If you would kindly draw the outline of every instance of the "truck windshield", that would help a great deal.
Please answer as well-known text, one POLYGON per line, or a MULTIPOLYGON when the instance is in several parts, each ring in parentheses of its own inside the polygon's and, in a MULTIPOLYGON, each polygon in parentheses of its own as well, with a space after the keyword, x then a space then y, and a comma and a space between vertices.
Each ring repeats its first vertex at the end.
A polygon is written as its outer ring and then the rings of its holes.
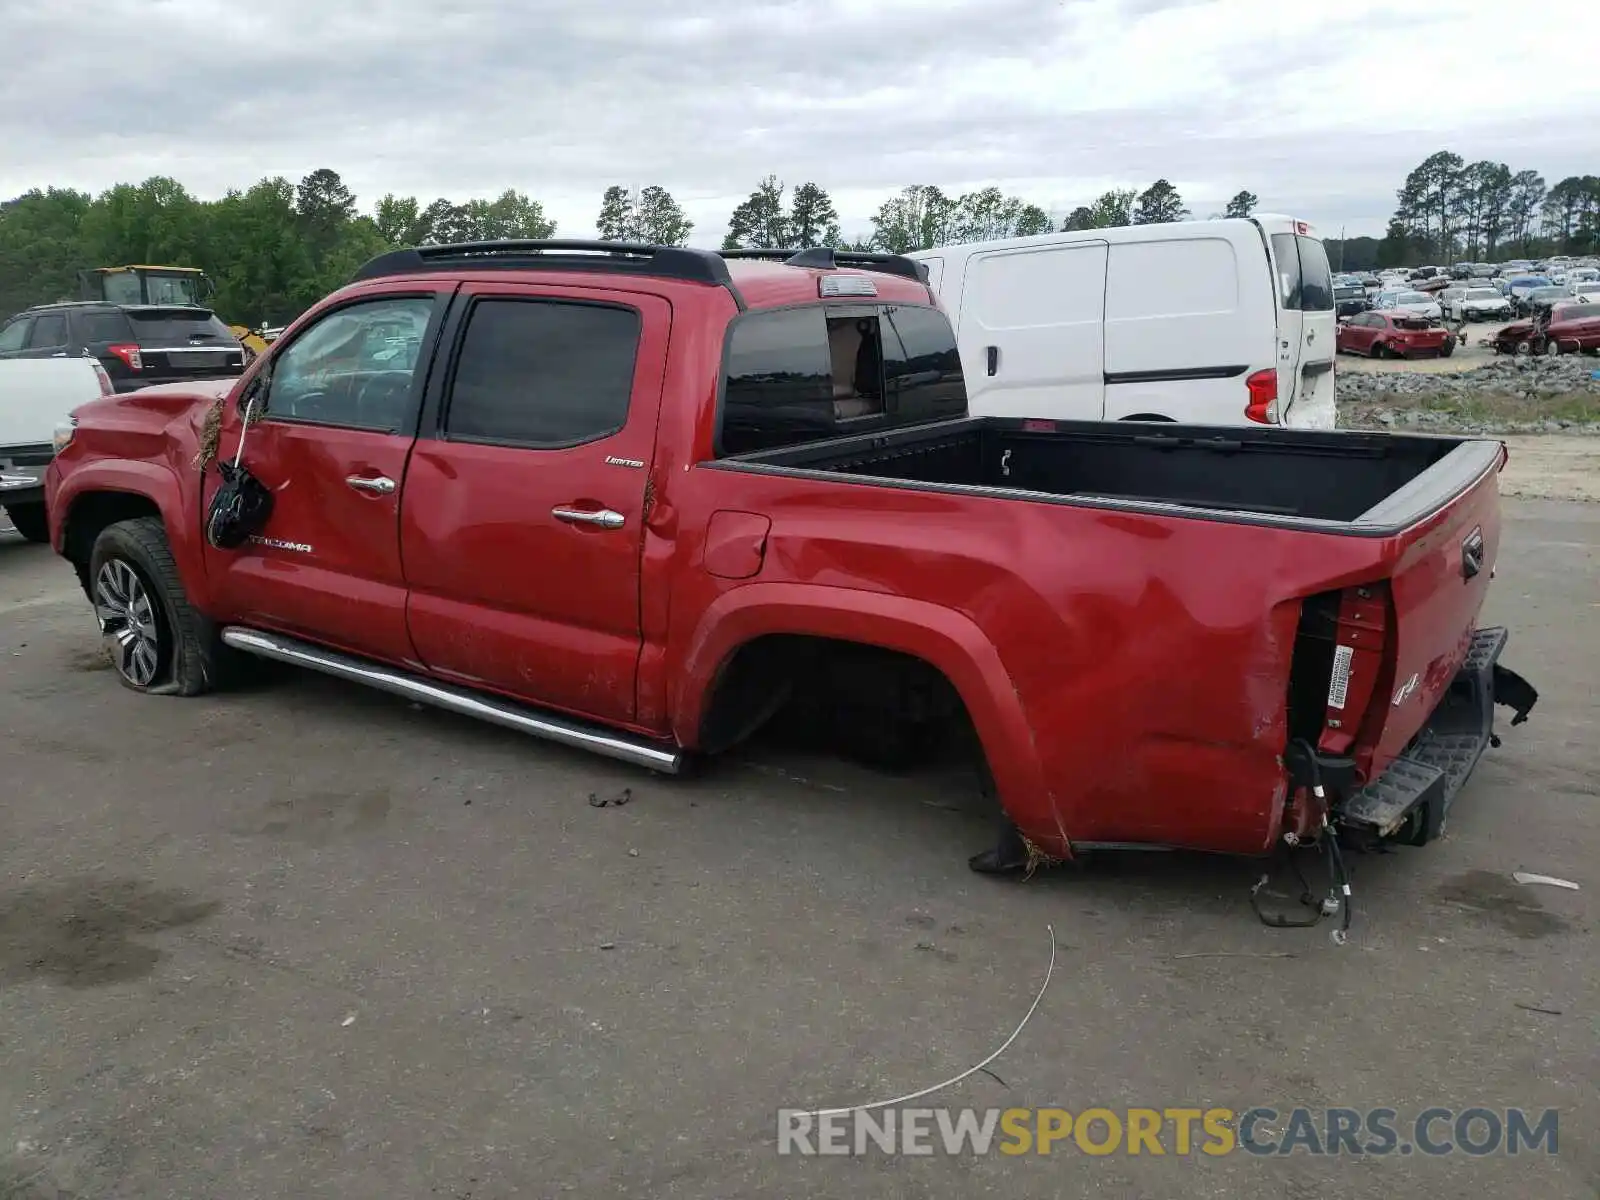
POLYGON ((201 300, 198 275, 146 275, 146 303, 154 305, 198 305, 201 300))
POLYGON ((132 269, 101 274, 103 299, 107 302, 120 305, 162 305, 199 306, 203 300, 200 275, 191 273, 163 274, 132 269))

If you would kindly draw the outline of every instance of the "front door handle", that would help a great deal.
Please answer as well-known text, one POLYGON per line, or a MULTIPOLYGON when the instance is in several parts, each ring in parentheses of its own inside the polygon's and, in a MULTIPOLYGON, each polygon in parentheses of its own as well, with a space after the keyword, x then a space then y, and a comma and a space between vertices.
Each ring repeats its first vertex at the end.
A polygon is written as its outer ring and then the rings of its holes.
POLYGON ((552 509, 552 516, 561 521, 573 524, 588 524, 607 529, 615 529, 624 526, 625 520, 623 514, 610 510, 584 510, 558 506, 552 509))
POLYGON ((392 494, 397 486, 394 480, 383 476, 372 477, 360 476, 351 476, 346 479, 347 484, 355 489, 382 495, 392 494))

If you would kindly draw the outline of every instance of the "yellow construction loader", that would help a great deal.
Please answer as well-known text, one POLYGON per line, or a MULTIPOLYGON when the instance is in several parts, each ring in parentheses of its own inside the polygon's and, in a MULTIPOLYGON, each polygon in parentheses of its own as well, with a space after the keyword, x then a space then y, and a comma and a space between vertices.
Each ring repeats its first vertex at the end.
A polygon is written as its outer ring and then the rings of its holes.
MULTIPOLYGON (((205 306, 215 291, 212 281, 198 268, 170 266, 129 265, 116 267, 102 267, 80 272, 80 299, 130 305, 170 305, 205 306)), ((272 339, 268 331, 243 325, 231 324, 229 328, 246 350, 246 363, 263 352, 272 339)))

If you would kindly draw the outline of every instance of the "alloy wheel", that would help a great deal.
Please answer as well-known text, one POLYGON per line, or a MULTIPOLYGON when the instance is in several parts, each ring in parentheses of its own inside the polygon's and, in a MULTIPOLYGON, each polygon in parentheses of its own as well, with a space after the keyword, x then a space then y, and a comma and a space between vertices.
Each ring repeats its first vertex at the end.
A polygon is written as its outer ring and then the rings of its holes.
POLYGON ((106 638, 116 669, 130 683, 139 688, 149 687, 155 680, 160 661, 160 633, 153 602, 142 580, 129 562, 121 558, 112 558, 103 563, 97 575, 95 585, 95 609, 102 635, 106 638))

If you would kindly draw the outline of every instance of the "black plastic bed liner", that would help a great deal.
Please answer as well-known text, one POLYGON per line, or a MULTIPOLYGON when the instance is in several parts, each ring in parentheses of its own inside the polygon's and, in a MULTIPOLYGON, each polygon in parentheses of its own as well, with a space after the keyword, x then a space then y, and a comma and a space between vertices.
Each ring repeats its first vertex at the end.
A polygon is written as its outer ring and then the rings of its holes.
POLYGON ((1387 837, 1411 822, 1411 840, 1419 844, 1440 835, 1450 807, 1486 749, 1495 742, 1493 720, 1496 703, 1514 708, 1513 724, 1522 723, 1538 698, 1535 690, 1520 677, 1497 663, 1509 635, 1502 627, 1478 629, 1467 656, 1445 696, 1411 746, 1390 764, 1380 777, 1346 799, 1339 812, 1343 823, 1369 828, 1387 837))

